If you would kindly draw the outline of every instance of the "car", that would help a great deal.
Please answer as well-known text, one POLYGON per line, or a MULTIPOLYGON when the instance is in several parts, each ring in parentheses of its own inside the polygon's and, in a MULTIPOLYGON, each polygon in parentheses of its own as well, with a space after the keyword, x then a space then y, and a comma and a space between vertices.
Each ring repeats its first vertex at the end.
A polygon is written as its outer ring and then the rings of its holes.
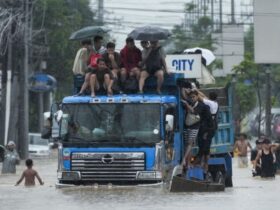
POLYGON ((50 150, 49 141, 41 138, 41 134, 39 133, 29 133, 29 156, 45 157, 49 157, 50 155, 50 150))

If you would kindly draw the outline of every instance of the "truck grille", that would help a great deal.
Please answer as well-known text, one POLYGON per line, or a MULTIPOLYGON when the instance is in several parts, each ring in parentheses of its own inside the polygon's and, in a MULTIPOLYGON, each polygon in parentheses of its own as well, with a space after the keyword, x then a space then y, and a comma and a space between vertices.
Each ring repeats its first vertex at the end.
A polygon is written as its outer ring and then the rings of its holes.
POLYGON ((87 181, 93 180, 96 181, 129 181, 136 180, 136 172, 145 170, 145 154, 142 152, 118 153, 84 153, 76 152, 72 154, 71 163, 72 171, 80 171, 82 180, 87 181))

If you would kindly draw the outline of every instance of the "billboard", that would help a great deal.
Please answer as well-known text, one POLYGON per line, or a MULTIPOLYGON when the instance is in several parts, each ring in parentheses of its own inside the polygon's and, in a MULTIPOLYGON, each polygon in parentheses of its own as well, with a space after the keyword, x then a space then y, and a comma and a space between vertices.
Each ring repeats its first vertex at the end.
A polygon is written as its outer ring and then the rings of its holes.
POLYGON ((280 0, 254 0, 254 28, 255 60, 256 63, 268 64, 275 63, 280 63, 280 40, 279 36, 280 32, 280 0))

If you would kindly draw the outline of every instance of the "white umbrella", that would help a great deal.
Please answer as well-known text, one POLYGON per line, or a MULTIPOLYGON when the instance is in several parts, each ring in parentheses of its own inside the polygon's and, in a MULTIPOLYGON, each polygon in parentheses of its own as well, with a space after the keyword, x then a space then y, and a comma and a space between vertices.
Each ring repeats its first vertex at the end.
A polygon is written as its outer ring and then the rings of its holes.
POLYGON ((194 47, 196 48, 192 48, 186 49, 185 48, 184 53, 195 53, 199 50, 201 51, 202 55, 202 56, 206 61, 206 65, 210 65, 216 58, 212 51, 209 50, 204 48, 194 47))

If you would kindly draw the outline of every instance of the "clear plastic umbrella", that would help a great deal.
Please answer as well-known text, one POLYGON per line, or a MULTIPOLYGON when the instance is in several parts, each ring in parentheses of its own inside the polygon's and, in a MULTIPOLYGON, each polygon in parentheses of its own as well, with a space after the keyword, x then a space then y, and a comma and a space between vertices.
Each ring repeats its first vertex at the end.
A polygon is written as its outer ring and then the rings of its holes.
POLYGON ((202 56, 206 61, 206 65, 210 65, 216 58, 212 51, 211 51, 208 49, 196 47, 195 48, 191 48, 187 49, 184 50, 184 53, 196 53, 201 52, 202 56))

